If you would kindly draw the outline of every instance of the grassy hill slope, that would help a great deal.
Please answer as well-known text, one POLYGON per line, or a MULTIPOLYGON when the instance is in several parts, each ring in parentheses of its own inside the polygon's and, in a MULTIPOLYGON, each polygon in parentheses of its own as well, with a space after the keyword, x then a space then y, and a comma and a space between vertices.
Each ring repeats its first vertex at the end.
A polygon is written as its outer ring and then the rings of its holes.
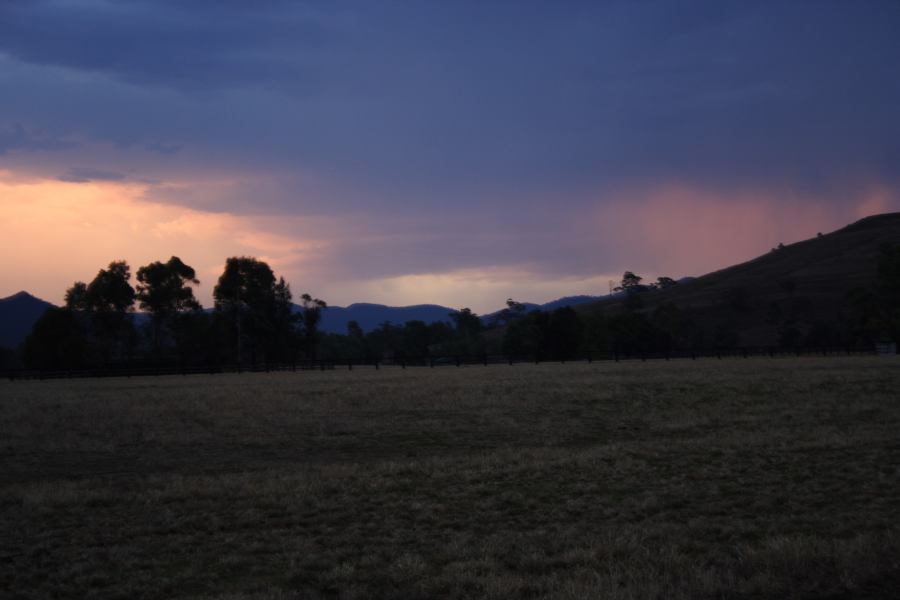
MULTIPOLYGON (((644 309, 649 311, 665 303, 674 303, 702 325, 707 332, 720 328, 729 328, 737 332, 741 345, 769 345, 777 342, 777 328, 773 323, 773 312, 785 315, 798 310, 802 313, 802 326, 808 328, 817 322, 843 322, 850 308, 847 297, 851 289, 871 284, 875 276, 878 247, 884 243, 900 244, 900 213, 889 213, 866 218, 834 232, 779 248, 757 258, 666 289, 642 294, 644 309)), ((623 310, 623 298, 615 297, 578 307, 579 311, 588 314, 600 311, 610 315, 623 310)))

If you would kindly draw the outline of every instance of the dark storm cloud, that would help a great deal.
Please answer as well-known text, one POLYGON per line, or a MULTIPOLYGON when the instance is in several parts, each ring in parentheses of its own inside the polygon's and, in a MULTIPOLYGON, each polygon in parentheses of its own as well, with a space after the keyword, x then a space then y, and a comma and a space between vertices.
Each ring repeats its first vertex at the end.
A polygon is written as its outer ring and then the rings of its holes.
POLYGON ((312 10, 294 2, 184 2, 148 0, 125 1, 76 1, 37 0, 26 2, 5 2, 0 9, 0 46, 12 56, 25 61, 102 72, 137 84, 155 84, 195 90, 251 84, 283 83, 303 77, 305 56, 297 51, 314 50, 325 41, 323 27, 312 10))
POLYGON ((439 193, 473 201, 493 184, 519 181, 526 189, 597 186, 629 180, 675 178, 725 184, 782 184, 824 189, 840 180, 896 176, 900 149, 900 79, 895 76, 900 53, 900 2, 736 3, 477 3, 117 2, 13 2, 0 5, 0 50, 19 61, 106 75, 114 81, 179 91, 190 95, 155 92, 143 96, 97 82, 81 94, 76 123, 116 143, 143 143, 153 148, 216 147, 217 160, 284 170, 299 165, 334 173, 342 180, 392 197, 401 204, 439 193))
POLYGON ((37 0, 0 4, 0 155, 35 153, 32 167, 54 177, 73 164, 103 165, 104 170, 166 181, 146 191, 146 199, 213 211, 355 216, 372 235, 353 238, 335 251, 355 276, 509 264, 536 265, 543 272, 590 272, 611 264, 627 251, 599 245, 583 214, 639 200, 630 190, 676 183, 734 205, 745 190, 764 193, 773 204, 783 196, 840 207, 868 185, 900 186, 900 2, 429 2, 275 2, 37 0), (79 140, 79 156, 38 156, 60 140, 79 140))
POLYGON ((19 123, 15 123, 6 127, 0 126, 0 156, 13 151, 56 151, 71 148, 75 145, 71 141, 39 131, 29 130, 19 123))
POLYGON ((125 179, 126 175, 122 173, 87 167, 74 167, 69 169, 66 173, 58 176, 57 180, 72 183, 85 183, 93 181, 120 181, 125 179))

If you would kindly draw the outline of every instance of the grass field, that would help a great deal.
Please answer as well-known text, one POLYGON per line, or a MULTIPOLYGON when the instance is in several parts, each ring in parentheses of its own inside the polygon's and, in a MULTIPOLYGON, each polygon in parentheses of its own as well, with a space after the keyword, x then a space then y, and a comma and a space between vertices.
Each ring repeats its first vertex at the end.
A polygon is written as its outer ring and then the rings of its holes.
POLYGON ((0 383, 0 597, 207 598, 770 598, 897 598, 900 580, 900 364, 896 357, 745 359, 640 363, 494 366, 0 383))

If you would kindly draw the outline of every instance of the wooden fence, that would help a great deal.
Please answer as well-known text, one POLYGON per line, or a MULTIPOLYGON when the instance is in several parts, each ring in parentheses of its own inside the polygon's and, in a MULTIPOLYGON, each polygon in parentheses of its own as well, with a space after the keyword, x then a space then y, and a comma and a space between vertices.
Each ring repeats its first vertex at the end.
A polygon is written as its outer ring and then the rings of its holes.
POLYGON ((741 348, 649 353, 590 352, 563 359, 549 359, 538 356, 474 355, 374 358, 358 360, 344 359, 299 360, 291 363, 244 365, 169 365, 119 364, 104 367, 64 370, 9 369, 7 375, 9 381, 80 378, 164 376, 256 372, 300 372, 314 370, 322 371, 340 369, 350 371, 361 368, 378 370, 384 367, 402 368, 423 368, 503 365, 584 362, 588 363, 601 362, 680 360, 751 358, 755 357, 772 358, 795 356, 828 356, 873 355, 877 353, 874 348, 843 348, 825 347, 809 348, 741 347, 741 348))

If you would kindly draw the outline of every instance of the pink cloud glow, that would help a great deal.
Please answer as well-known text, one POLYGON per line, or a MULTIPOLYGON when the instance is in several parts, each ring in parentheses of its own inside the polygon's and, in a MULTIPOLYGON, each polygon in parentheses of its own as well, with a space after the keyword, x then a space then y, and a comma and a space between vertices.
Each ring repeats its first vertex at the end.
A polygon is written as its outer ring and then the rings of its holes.
POLYGON ((58 181, 15 181, 8 177, 0 177, 0 209, 6 217, 0 224, 0 234, 7 254, 17 258, 5 261, 0 274, 0 296, 24 289, 55 303, 61 302, 65 289, 75 280, 88 280, 111 260, 126 259, 135 271, 138 266, 177 255, 196 268, 201 282, 199 296, 206 305, 211 304, 211 292, 226 257, 234 255, 254 255, 268 260, 276 269, 281 261, 295 262, 311 245, 301 240, 265 231, 265 220, 256 221, 224 213, 210 213, 141 200, 146 187, 139 184, 107 183, 70 183, 58 181))
POLYGON ((65 289, 75 280, 88 280, 111 260, 126 259, 135 271, 140 265, 177 255, 196 268, 201 284, 198 295, 208 307, 213 287, 227 256, 254 255, 270 263, 277 274, 285 276, 297 294, 308 291, 336 305, 367 301, 394 304, 437 303, 484 312, 500 308, 507 297, 542 303, 568 294, 606 294, 609 279, 618 279, 626 268, 647 277, 698 275, 758 256, 781 242, 788 243, 833 230, 869 214, 900 209, 897 192, 877 185, 838 205, 794 194, 738 191, 727 195, 686 185, 662 185, 605 196, 592 207, 553 221, 552 232, 535 243, 531 233, 504 222, 497 224, 496 235, 478 231, 454 237, 446 228, 430 229, 410 219, 367 218, 365 214, 338 216, 250 215, 210 212, 147 198, 148 184, 121 182, 75 183, 42 179, 18 179, 0 171, 0 234, 7 259, 0 268, 0 297, 24 289, 53 302, 61 302, 65 289), (427 267, 431 258, 449 255, 455 260, 427 267), (367 254, 376 257, 361 267, 350 268, 347 263, 364 259, 367 254), (479 245, 475 254, 459 250, 468 243, 479 245), (414 255, 418 262, 398 263, 402 256, 414 255), (575 253, 582 262, 578 269, 571 268, 575 253))
POLYGON ((897 193, 880 186, 873 186, 851 201, 838 205, 784 192, 754 192, 738 191, 727 194, 681 185, 665 185, 623 195, 597 208, 589 223, 599 237, 599 245, 614 256, 618 264, 653 275, 699 275, 751 259, 765 253, 780 243, 789 243, 813 237, 819 232, 833 231, 865 216, 900 209, 900 198, 897 193))

